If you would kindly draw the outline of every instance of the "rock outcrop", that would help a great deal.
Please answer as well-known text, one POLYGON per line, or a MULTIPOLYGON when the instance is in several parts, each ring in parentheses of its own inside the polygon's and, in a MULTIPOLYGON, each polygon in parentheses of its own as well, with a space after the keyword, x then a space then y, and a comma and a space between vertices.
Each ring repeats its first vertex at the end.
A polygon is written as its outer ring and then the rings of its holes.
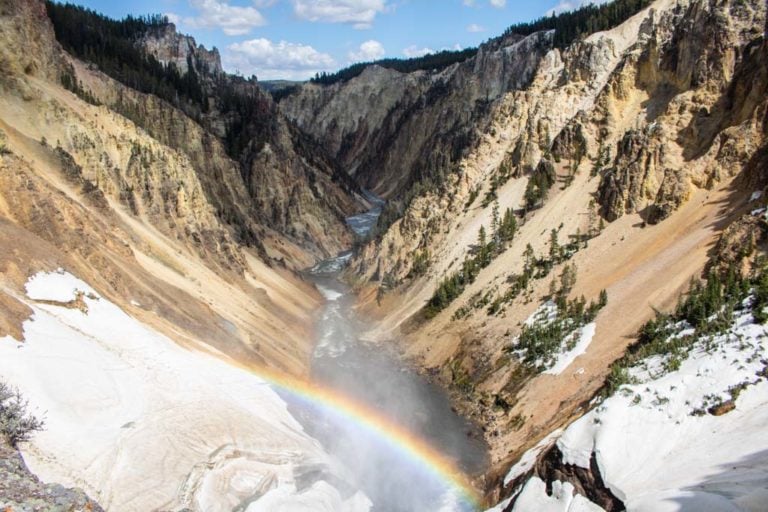
POLYGON ((47 484, 43 482, 29 471, 19 452, 0 439, 0 506, 4 511, 27 512, 46 510, 52 510, 64 512, 77 512, 81 511, 96 512, 103 512, 103 508, 97 503, 89 498, 82 490, 66 488, 58 484, 47 484))
POLYGON ((304 85, 298 93, 288 96, 280 102, 280 109, 301 128, 327 147, 343 166, 364 187, 396 200, 408 194, 409 188, 419 182, 438 184, 454 171, 467 149, 477 142, 478 131, 486 131, 491 103, 510 91, 527 87, 549 46, 547 33, 538 33, 526 38, 512 37, 493 41, 480 47, 476 56, 439 72, 402 73, 376 66, 368 67, 359 77, 327 87, 313 84, 304 85))
POLYGON ((174 64, 183 75, 189 71, 191 63, 193 71, 201 75, 208 75, 219 76, 223 74, 220 55, 218 49, 214 48, 210 50, 201 45, 197 44, 194 38, 178 33, 174 24, 170 23, 168 25, 152 30, 140 39, 139 44, 145 48, 147 52, 153 55, 163 64, 174 64))

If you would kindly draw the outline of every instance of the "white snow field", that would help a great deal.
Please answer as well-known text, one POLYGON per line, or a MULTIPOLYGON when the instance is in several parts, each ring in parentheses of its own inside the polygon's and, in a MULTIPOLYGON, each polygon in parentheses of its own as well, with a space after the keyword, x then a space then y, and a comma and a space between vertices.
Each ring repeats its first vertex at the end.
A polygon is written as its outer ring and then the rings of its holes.
POLYGON ((360 493, 345 496, 325 481, 342 473, 328 457, 318 442, 309 437, 287 411, 286 405, 264 380, 210 356, 190 352, 135 320, 72 275, 61 271, 36 275, 28 281, 26 300, 35 313, 24 325, 24 343, 19 343, 9 337, 0 339, 0 378, 20 389, 38 416, 45 418, 46 428, 21 449, 30 469, 42 479, 82 487, 110 511, 142 511, 188 507, 194 510, 229 511, 239 507, 248 511, 298 511, 361 512, 370 510, 370 501, 360 493), (40 300, 67 302, 76 298, 76 289, 83 292, 88 311, 34 302, 40 300))
MULTIPOLYGON (((556 442, 566 463, 588 468, 593 451, 606 486, 625 504, 629 512, 765 512, 768 508, 768 382, 764 373, 768 360, 768 329, 757 323, 746 310, 738 313, 728 334, 696 340, 692 350, 673 372, 665 368, 665 356, 655 356, 630 371, 633 381, 569 426, 556 442), (708 413, 709 409, 732 399, 732 390, 747 385, 736 395, 735 409, 718 416, 708 413)), ((552 482, 557 493, 547 496, 543 481, 533 476, 524 485, 514 509, 518 511, 561 510, 565 511, 600 510, 596 505, 572 498, 568 483, 552 482)), ((505 481, 509 482, 532 466, 533 455, 525 454, 521 460, 525 468, 513 467, 505 481)), ((679 325, 679 336, 693 333, 684 325, 679 325)), ((542 446, 538 446, 531 451, 541 452, 542 446)))

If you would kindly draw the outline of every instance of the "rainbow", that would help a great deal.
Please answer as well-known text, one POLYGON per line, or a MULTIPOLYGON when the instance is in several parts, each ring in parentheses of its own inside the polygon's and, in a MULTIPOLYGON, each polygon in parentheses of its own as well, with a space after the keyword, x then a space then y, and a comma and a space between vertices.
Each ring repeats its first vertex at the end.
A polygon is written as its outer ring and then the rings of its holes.
POLYGON ((336 390, 326 387, 270 369, 236 362, 235 365, 264 380, 268 383, 296 397, 330 410, 342 418, 353 422, 386 442, 393 448, 421 467, 472 506, 477 509, 481 506, 480 496, 467 476, 459 469, 454 460, 442 454, 428 443, 372 408, 336 390))

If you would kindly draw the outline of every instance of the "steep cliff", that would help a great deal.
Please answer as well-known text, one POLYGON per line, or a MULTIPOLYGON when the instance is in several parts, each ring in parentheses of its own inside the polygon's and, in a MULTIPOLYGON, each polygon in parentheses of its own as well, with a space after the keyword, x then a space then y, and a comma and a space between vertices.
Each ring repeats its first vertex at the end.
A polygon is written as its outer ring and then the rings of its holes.
POLYGON ((529 37, 510 36, 481 46, 476 56, 439 72, 429 71, 403 73, 375 66, 368 67, 361 75, 348 81, 328 86, 305 84, 297 94, 290 95, 280 102, 280 109, 301 128, 330 149, 346 170, 355 177, 361 185, 383 196, 397 200, 409 194, 409 188, 420 182, 438 185, 453 172, 469 147, 478 140, 478 133, 486 130, 491 103, 507 92, 528 86, 541 59, 548 49, 548 34, 537 33, 529 37))
POLYGON ((269 145, 253 155, 251 191, 242 177, 240 164, 229 157, 220 140, 177 108, 153 96, 134 91, 65 54, 58 45, 42 1, 0 3, 3 45, 0 54, 4 69, 0 99, 0 169, 3 242, 3 275, 4 333, 21 337, 20 325, 30 313, 14 299, 31 273, 61 267, 74 272, 116 303, 184 345, 300 374, 306 372, 311 343, 312 312, 321 298, 293 272, 274 263, 282 261, 289 268, 302 268, 343 247, 349 238, 342 211, 356 208, 354 200, 325 174, 291 151, 293 139, 280 143, 297 163, 297 175, 287 174, 285 161, 271 162, 269 145), (60 81, 63 74, 76 73, 79 95, 64 89, 60 81), (146 130, 132 120, 135 116, 148 124, 146 130), (310 185, 309 176, 322 174, 310 185))
POLYGON ((196 45, 194 38, 176 33, 174 26, 161 17, 116 21, 73 6, 47 3, 57 38, 73 58, 64 64, 60 77, 63 84, 91 103, 103 104, 131 120, 157 140, 189 157, 208 201, 221 221, 228 225, 236 240, 256 247, 264 259, 274 258, 292 267, 305 266, 318 258, 333 255, 352 241, 343 219, 360 208, 357 186, 319 146, 314 146, 279 113, 270 95, 262 91, 254 81, 226 74, 222 70, 218 52, 196 45), (270 250, 270 237, 275 234, 306 252, 305 258, 279 254, 270 250))
MULTIPOLYGON (((620 356, 654 309, 671 307, 692 276, 699 276, 719 233, 745 211, 763 204, 754 190, 763 188, 766 138, 765 2, 657 1, 612 30, 593 34, 562 49, 543 46, 531 67, 527 60, 516 69, 533 68, 529 79, 488 105, 488 125, 479 124, 477 138, 440 185, 420 194, 382 236, 368 244, 352 262, 353 272, 364 277, 361 299, 364 309, 380 321, 367 337, 382 341, 404 335, 403 352, 454 391, 466 410, 485 426, 496 468, 488 477, 491 482, 534 441, 569 420, 603 383, 610 362, 620 356), (544 320, 543 312, 549 299, 558 300, 560 320, 544 320), (565 337, 553 347, 535 343, 561 329, 565 337), (588 316, 584 309, 604 291, 606 304, 588 316), (584 317, 592 319, 579 338, 577 328, 584 317)), ((299 101, 306 90, 283 105, 299 101)))

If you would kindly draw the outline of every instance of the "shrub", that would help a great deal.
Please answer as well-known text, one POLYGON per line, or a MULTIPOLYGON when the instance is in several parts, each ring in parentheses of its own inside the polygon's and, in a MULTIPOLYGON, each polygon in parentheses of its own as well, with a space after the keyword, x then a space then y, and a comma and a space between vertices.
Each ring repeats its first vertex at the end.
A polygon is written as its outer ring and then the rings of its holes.
POLYGON ((28 410, 28 401, 22 397, 18 389, 11 387, 0 381, 0 433, 12 446, 16 446, 20 442, 27 441, 33 432, 42 430, 44 422, 33 416, 28 410))
POLYGON ((425 249, 416 253, 414 259, 411 269, 409 273, 409 277, 419 277, 425 274, 429 268, 430 264, 430 254, 428 249, 425 249))

